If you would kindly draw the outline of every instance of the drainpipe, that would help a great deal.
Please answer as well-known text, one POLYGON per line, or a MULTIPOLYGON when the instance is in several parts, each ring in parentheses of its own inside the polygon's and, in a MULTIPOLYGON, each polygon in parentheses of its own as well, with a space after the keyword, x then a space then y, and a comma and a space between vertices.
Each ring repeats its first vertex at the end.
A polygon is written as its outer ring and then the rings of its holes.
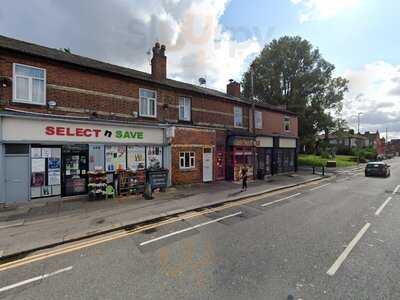
POLYGON ((0 115, 0 204, 3 203, 5 203, 5 185, 4 162, 3 158, 4 150, 2 140, 2 118, 0 115))

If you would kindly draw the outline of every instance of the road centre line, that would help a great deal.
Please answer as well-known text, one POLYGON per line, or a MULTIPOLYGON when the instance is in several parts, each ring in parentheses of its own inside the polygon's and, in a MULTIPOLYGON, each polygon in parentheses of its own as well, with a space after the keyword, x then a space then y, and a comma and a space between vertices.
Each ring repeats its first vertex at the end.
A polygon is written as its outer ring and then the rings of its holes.
POLYGON ((397 185, 395 189, 392 194, 395 195, 398 191, 400 189, 400 185, 397 185))
POLYGON ((313 191, 324 187, 329 185, 332 183, 328 183, 326 184, 312 188, 308 191, 313 191))
POLYGON ((229 215, 213 220, 195 225, 195 226, 190 227, 177 231, 158 237, 144 242, 140 243, 140 246, 143 246, 160 240, 176 235, 201 227, 214 223, 218 222, 225 219, 237 216, 242 214, 241 210, 240 212, 239 212, 229 215))
POLYGON ((385 207, 392 199, 392 197, 388 197, 384 202, 377 210, 375 213, 376 217, 377 215, 378 217, 381 212, 385 207))
POLYGON ((263 207, 271 205, 282 201, 287 200, 294 197, 301 195, 301 193, 298 193, 294 194, 290 196, 277 200, 271 202, 265 203, 261 205, 263 207))
POLYGON ((19 287, 31 283, 49 278, 50 277, 57 275, 61 273, 69 271, 73 269, 73 266, 69 266, 69 267, 55 271, 56 272, 49 273, 42 275, 29 279, 10 285, 0 288, 0 293, 19 287))
POLYGON ((337 259, 327 272, 328 275, 332 276, 334 275, 345 260, 352 250, 361 239, 371 225, 372 224, 368 223, 364 225, 364 226, 357 234, 354 238, 345 249, 342 253, 337 259))
MULTIPOLYGON (((0 272, 19 267, 53 257, 66 254, 104 243, 131 236, 149 229, 156 228, 169 224, 175 223, 180 221, 198 217, 204 215, 214 212, 221 211, 226 209, 243 205, 282 193, 281 191, 276 191, 267 195, 251 196, 243 200, 225 204, 215 208, 208 208, 200 212, 191 212, 164 220, 157 223, 140 226, 129 230, 124 229, 119 232, 99 236, 83 240, 62 246, 62 248, 56 248, 48 251, 35 254, 16 260, 0 264, 0 272)), ((296 186, 284 190, 289 191, 298 189, 300 187, 296 186)), ((314 183, 310 182, 301 186, 308 186, 314 183)))

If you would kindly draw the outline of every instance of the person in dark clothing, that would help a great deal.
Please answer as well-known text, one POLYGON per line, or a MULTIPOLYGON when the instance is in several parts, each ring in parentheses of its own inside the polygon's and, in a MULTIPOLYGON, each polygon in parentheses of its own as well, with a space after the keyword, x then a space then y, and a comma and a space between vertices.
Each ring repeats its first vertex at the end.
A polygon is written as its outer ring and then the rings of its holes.
POLYGON ((244 166, 241 170, 242 186, 242 191, 246 191, 247 189, 247 181, 248 177, 247 174, 248 170, 246 165, 244 165, 244 166))

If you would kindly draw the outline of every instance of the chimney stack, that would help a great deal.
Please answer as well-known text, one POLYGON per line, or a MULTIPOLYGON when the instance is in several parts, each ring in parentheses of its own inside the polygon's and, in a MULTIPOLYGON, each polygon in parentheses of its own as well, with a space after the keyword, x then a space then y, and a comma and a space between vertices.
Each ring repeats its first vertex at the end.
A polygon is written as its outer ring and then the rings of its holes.
POLYGON ((235 97, 240 98, 241 94, 240 89, 240 83, 239 83, 232 79, 229 79, 230 83, 227 86, 227 95, 235 97))
POLYGON ((153 52, 153 56, 151 61, 152 73, 152 78, 159 81, 165 80, 167 77, 167 58, 165 54, 166 49, 165 45, 161 45, 157 42, 153 48, 152 50, 153 52))

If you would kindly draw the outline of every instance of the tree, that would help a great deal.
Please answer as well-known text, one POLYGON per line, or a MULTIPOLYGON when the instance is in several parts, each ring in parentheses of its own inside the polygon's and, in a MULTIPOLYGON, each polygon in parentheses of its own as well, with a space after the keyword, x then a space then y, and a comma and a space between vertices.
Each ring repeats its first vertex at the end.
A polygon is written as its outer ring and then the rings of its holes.
POLYGON ((244 96, 249 98, 251 94, 251 68, 254 73, 254 95, 256 100, 276 105, 285 105, 287 109, 298 114, 299 120, 299 134, 302 145, 312 146, 315 141, 315 135, 320 132, 328 133, 336 124, 332 115, 341 111, 343 98, 348 89, 348 81, 342 77, 333 78, 334 66, 322 58, 319 50, 314 48, 311 43, 297 36, 293 37, 285 36, 266 45, 258 57, 254 59, 248 71, 244 73, 242 83, 244 96))

